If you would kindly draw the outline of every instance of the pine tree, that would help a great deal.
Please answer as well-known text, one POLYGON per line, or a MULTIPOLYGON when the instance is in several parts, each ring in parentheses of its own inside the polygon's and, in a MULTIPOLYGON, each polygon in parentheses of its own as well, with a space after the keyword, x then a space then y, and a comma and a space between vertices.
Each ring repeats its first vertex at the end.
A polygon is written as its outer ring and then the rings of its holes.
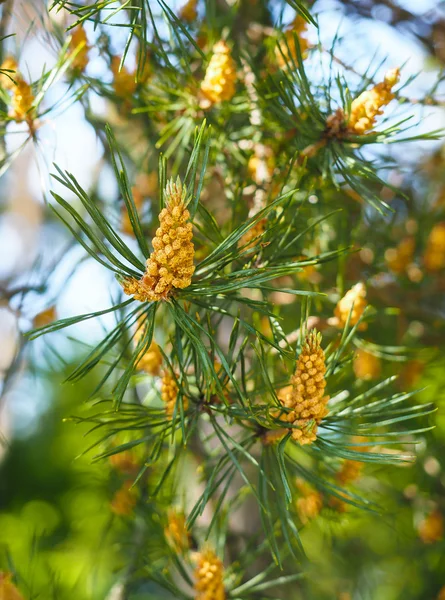
MULTIPOLYGON (((93 443, 85 450, 112 470, 109 509, 119 522, 124 561, 118 575, 119 597, 177 598, 202 600, 288 598, 309 574, 301 532, 314 520, 335 524, 346 510, 379 511, 374 491, 387 467, 415 461, 414 445, 432 428, 433 403, 419 401, 414 385, 404 383, 403 369, 412 351, 402 346, 395 307, 423 323, 432 322, 415 294, 435 288, 445 266, 443 203, 438 203, 438 219, 425 218, 425 230, 408 227, 400 239, 393 199, 411 191, 397 189, 386 173, 394 161, 387 148, 440 139, 441 132, 408 133, 415 105, 434 101, 436 90, 416 103, 403 94, 411 78, 403 65, 379 65, 372 59, 363 73, 337 57, 337 37, 328 48, 311 2, 254 0, 187 2, 177 11, 169 2, 52 1, 48 8, 48 32, 57 51, 57 63, 32 82, 15 56, 4 56, 1 71, 2 120, 7 133, 20 124, 27 132, 26 144, 39 145, 41 124, 57 109, 44 101, 58 81, 66 82, 64 103, 78 103, 97 135, 119 192, 107 199, 96 183, 84 190, 81 173, 69 173, 54 162, 51 194, 43 193, 46 204, 84 255, 110 272, 110 308, 58 320, 53 303, 38 313, 22 344, 30 348, 41 335, 50 345, 56 331, 106 315, 115 317, 98 344, 87 349, 67 380, 74 383, 91 374, 97 381, 89 397, 79 398, 79 413, 70 420, 90 427, 93 443), (107 115, 94 111, 93 94, 107 101, 107 115), (114 30, 118 24, 127 37, 118 54, 114 30), (90 416, 81 415, 81 403, 95 403, 90 416), (93 60, 101 60, 102 76, 90 67, 93 60), (60 10, 67 16, 63 28, 55 18, 60 10), (382 268, 391 276, 391 287, 379 275, 382 268)), ((427 545, 443 538, 443 516, 435 506, 419 524, 419 535, 427 545)), ((16 156, 6 155, 1 168, 5 173, 16 156)), ((12 591, 14 581, 10 572, 2 577, 12 591)))

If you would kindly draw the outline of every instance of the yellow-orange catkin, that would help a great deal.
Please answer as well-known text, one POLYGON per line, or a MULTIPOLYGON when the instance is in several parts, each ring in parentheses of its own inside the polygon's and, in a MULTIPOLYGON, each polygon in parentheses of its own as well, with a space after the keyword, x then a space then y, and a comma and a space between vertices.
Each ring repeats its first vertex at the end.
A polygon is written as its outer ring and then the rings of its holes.
POLYGON ((296 484, 298 491, 299 489, 300 494, 295 503, 298 516, 303 524, 307 524, 311 520, 318 516, 323 506, 323 500, 320 493, 305 481, 301 479, 297 479, 296 484))
POLYGON ((164 531, 166 539, 172 548, 178 553, 182 553, 190 547, 190 535, 186 528, 186 521, 184 513, 182 511, 178 511, 174 509, 170 509, 168 512, 168 518, 167 525, 164 531))
POLYGON ((426 544, 431 544, 442 540, 444 535, 444 519, 442 515, 438 510, 434 510, 426 516, 424 520, 418 525, 418 533, 421 540, 426 544))
POLYGON ((43 327, 50 324, 56 320, 57 320, 57 314, 55 306, 52 306, 42 311, 35 316, 33 320, 33 324, 34 328, 38 328, 43 327))
POLYGON ((34 97, 31 86, 22 77, 16 77, 16 84, 12 89, 12 108, 10 116, 17 122, 28 121, 32 121, 33 117, 33 109, 34 97))
POLYGON ((14 81, 16 77, 16 73, 18 69, 18 66, 15 58, 11 56, 7 56, 1 65, 0 69, 3 71, 7 71, 7 73, 0 73, 0 83, 3 88, 9 91, 13 90, 15 85, 14 81))
MULTIPOLYGON (((355 285, 346 293, 344 297, 340 299, 336 306, 334 313, 336 318, 336 325, 341 328, 345 326, 348 320, 350 312, 351 314, 349 322, 350 327, 356 325, 363 313, 367 305, 366 294, 366 287, 361 281, 355 285)), ((363 322, 358 327, 359 330, 365 330, 367 327, 367 323, 363 322)))
POLYGON ((364 92, 354 100, 351 105, 351 111, 348 122, 348 131, 351 133, 361 135, 368 133, 373 127, 376 121, 376 117, 384 112, 382 108, 390 102, 395 96, 392 90, 393 86, 399 81, 400 74, 399 69, 392 69, 385 74, 384 81, 376 85, 370 90, 364 92))
POLYGON ((288 431, 285 429, 281 428, 279 429, 271 429, 264 432, 261 439, 263 444, 266 446, 270 446, 275 444, 281 441, 288 431))
POLYGON ((198 15, 197 10, 197 0, 188 0, 181 8, 179 12, 179 17, 184 21, 188 23, 192 23, 196 20, 198 15))
POLYGON ((124 291, 127 295, 133 295, 136 300, 143 301, 158 301, 168 298, 174 290, 187 288, 191 283, 191 279, 195 269, 193 264, 194 252, 192 225, 189 221, 190 215, 184 204, 186 193, 179 179, 175 184, 172 180, 167 184, 165 192, 166 206, 159 215, 160 226, 157 230, 153 243, 154 250, 146 262, 146 271, 140 280, 128 278, 124 280, 122 284, 124 291))
POLYGON ((385 260, 389 268, 394 274, 402 274, 412 262, 413 260, 415 249, 415 239, 411 237, 406 237, 400 242, 396 248, 390 248, 385 251, 385 260))
MULTIPOLYGON (((336 482, 342 486, 345 486, 358 480, 360 477, 364 466, 363 463, 355 460, 345 459, 342 463, 340 468, 335 475, 336 482)), ((341 512, 345 512, 350 505, 341 499, 333 495, 330 500, 330 505, 338 511, 341 512)), ((369 450, 369 447, 360 446, 355 448, 361 452, 365 452, 369 450)), ((347 497, 346 493, 339 490, 338 493, 346 498, 347 497)), ((355 438, 357 442, 365 438, 355 438)))
POLYGON ((137 493, 134 487, 132 489, 132 481, 126 481, 121 488, 116 491, 110 505, 110 507, 113 513, 119 516, 128 516, 132 514, 137 502, 137 493))
POLYGON ((250 176, 258 185, 263 185, 271 180, 275 169, 275 157, 272 148, 263 144, 256 144, 254 154, 248 159, 247 169, 250 176))
POLYGON ((439 592, 438 597, 437 595, 437 600, 445 600, 445 586, 443 586, 439 592))
MULTIPOLYGON (((165 371, 162 378, 161 385, 161 398, 165 404, 165 408, 166 414, 169 419, 172 419, 178 399, 179 389, 175 379, 169 371, 165 371)), ((184 411, 188 409, 188 402, 187 398, 182 398, 184 411)))
POLYGON ((153 376, 158 376, 162 365, 163 359, 162 355, 156 342, 153 340, 150 345, 147 351, 143 354, 138 363, 137 368, 144 371, 149 374, 153 376))
POLYGON ((343 485, 346 485, 355 481, 360 477, 363 467, 363 463, 354 460, 346 459, 343 463, 340 470, 336 473, 336 481, 343 485))
POLYGON ((195 600, 226 600, 226 595, 223 582, 224 572, 223 562, 218 558, 213 550, 208 549, 204 551, 197 553, 197 566, 195 570, 195 586, 196 593, 195 600))
POLYGON ((112 441, 111 445, 106 449, 110 451, 116 450, 116 453, 108 455, 108 460, 111 467, 122 474, 135 475, 139 469, 144 459, 144 446, 139 444, 129 447, 128 445, 135 441, 132 437, 125 434, 118 434, 112 441), (126 450, 121 448, 127 446, 126 450))
POLYGON ((24 600, 22 595, 12 581, 12 574, 7 572, 0 572, 0 600, 24 600))
POLYGON ((425 369, 425 362, 418 360, 410 360, 403 366, 400 372, 398 382, 401 390, 411 389, 416 386, 423 373, 425 369))
POLYGON ((249 250, 258 245, 260 245, 261 237, 264 233, 266 231, 267 219, 263 218, 254 224, 240 239, 238 243, 238 247, 246 251, 249 250))
MULTIPOLYGON (((142 370, 153 376, 159 376, 163 358, 158 345, 153 339, 148 349, 144 352, 142 352, 137 365, 137 369, 142 370)), ((138 327, 134 335, 134 342, 136 346, 144 332, 143 320, 138 321, 138 327)))
MULTIPOLYGON (((299 280, 303 282, 307 282, 315 284, 321 282, 321 273, 317 269, 316 265, 306 265, 302 266, 302 270, 297 273, 296 275, 299 280)), ((302 261, 306 261, 309 259, 303 255, 298 258, 302 261)))
POLYGON ((113 74, 113 86, 116 96, 123 98, 128 98, 135 92, 137 85, 134 73, 130 73, 124 65, 120 68, 121 59, 115 55, 111 61, 111 70, 113 74))
POLYGON ((379 377, 381 372, 381 362, 379 357, 362 349, 358 349, 354 358, 353 366, 354 374, 358 379, 367 380, 372 380, 379 377))
POLYGON ((308 334, 297 362, 296 371, 291 380, 292 388, 279 399, 284 407, 291 410, 281 414, 280 419, 286 421, 294 426, 291 430, 292 438, 301 445, 310 444, 316 440, 318 425, 328 412, 326 406, 330 396, 324 394, 326 384, 325 375, 326 369, 324 352, 321 346, 321 334, 314 329, 308 334))
POLYGON ((77 52, 71 64, 71 68, 78 71, 83 72, 88 64, 88 55, 90 48, 85 30, 80 24, 73 32, 69 47, 69 54, 73 54, 77 52))
POLYGON ((236 73, 236 66, 231 54, 230 49, 226 42, 221 40, 214 45, 213 50, 213 54, 206 71, 204 79, 201 84, 201 91, 209 103, 215 104, 231 100, 235 93, 236 73))
POLYGON ((425 267, 428 271, 433 272, 441 270, 445 267, 445 222, 440 222, 431 229, 428 239, 426 248, 423 259, 425 267))
POLYGON ((291 59, 298 65, 298 57, 294 34, 297 37, 300 47, 301 54, 303 59, 306 57, 309 46, 309 42, 304 36, 308 25, 305 19, 298 15, 289 27, 284 34, 284 40, 279 40, 275 48, 275 53, 276 59, 280 67, 284 68, 290 63, 291 59))
POLYGON ((109 462, 112 467, 117 471, 127 474, 131 474, 135 473, 138 469, 140 465, 140 461, 134 449, 128 449, 109 456, 109 462))

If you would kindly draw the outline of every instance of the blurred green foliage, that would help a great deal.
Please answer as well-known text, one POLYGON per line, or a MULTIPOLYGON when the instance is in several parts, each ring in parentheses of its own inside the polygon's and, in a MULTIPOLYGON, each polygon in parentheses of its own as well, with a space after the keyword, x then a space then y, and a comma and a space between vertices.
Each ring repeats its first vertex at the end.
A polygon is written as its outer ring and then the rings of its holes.
MULTIPOLYGON (((116 574, 123 566, 122 544, 127 534, 125 517, 114 516, 109 507, 110 486, 114 484, 108 461, 93 462, 94 451, 82 454, 99 437, 93 433, 85 437, 86 426, 67 420, 73 413, 85 417, 95 412, 91 405, 78 406, 78 398, 88 396, 97 381, 91 376, 72 385, 62 383, 71 366, 64 373, 42 373, 55 400, 40 417, 38 425, 30 435, 13 439, 0 466, 0 569, 13 571, 26 598, 97 600, 106 598, 116 579, 116 574)), ((370 498, 378 503, 380 512, 376 515, 353 508, 340 514, 328 506, 324 507, 319 518, 307 524, 302 530, 302 539, 309 561, 305 567, 307 576, 288 590, 290 600, 330 600, 334 598, 373 600, 427 600, 435 598, 445 582, 445 543, 443 539, 427 545, 419 538, 418 525, 428 511, 431 499, 443 503, 445 483, 444 467, 445 427, 443 369, 439 359, 426 368, 416 385, 427 388, 420 394, 423 402, 435 401, 439 408, 435 430, 421 443, 417 462, 413 466, 381 468, 377 478, 366 476, 376 473, 374 465, 365 469, 361 484, 370 498)), ((150 595, 146 584, 128 591, 130 600, 166 597, 160 592, 150 595)))
POLYGON ((87 414, 89 409, 78 405, 78 398, 87 396, 92 384, 91 377, 73 385, 60 385, 70 369, 65 372, 40 374, 46 378, 51 395, 55 400, 40 417, 38 425, 30 435, 13 438, 0 465, 0 545, 1 551, 0 568, 16 572, 30 598, 90 599, 103 598, 119 562, 119 551, 115 544, 116 525, 109 507, 109 467, 104 463, 93 463, 92 454, 82 455, 87 446, 94 441, 94 436, 83 437, 86 427, 64 420, 74 412, 87 414))

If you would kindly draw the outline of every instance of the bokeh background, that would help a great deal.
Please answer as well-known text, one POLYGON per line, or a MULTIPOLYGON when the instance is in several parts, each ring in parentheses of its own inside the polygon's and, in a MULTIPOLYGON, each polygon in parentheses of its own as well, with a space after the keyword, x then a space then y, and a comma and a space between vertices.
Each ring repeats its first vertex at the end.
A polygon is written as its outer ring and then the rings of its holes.
MULTIPOLYGON (((29 343, 24 336, 42 310, 54 306, 59 318, 108 308, 113 288, 112 275, 86 257, 48 207, 49 189, 58 189, 49 176, 53 162, 74 173, 82 185, 107 203, 113 202, 119 194, 94 120, 108 121, 118 130, 122 120, 114 105, 93 91, 80 103, 70 103, 68 83, 62 79, 46 94, 43 105, 51 109, 42 120, 36 143, 27 140, 26 127, 7 125, 0 152, 14 160, 7 171, 2 167, 0 204, 0 566, 16 571, 30 597, 88 600, 120 598, 115 576, 122 566, 121 528, 125 525, 110 511, 110 465, 94 461, 94 451, 86 451, 98 438, 69 417, 92 415, 95 407, 85 401, 97 382, 93 375, 75 384, 63 382, 75 363, 114 321, 112 316, 80 324, 29 343), (85 118, 85 110, 94 113, 94 119, 85 118)), ((395 211, 391 221, 377 225, 363 210, 364 249, 351 261, 351 268, 368 268, 382 285, 378 292, 396 311, 401 309, 399 342, 410 348, 402 363, 386 365, 388 373, 402 370, 404 386, 423 388, 419 395, 423 402, 433 401, 437 405, 436 429, 420 438, 416 464, 402 468, 386 468, 364 486, 383 509, 379 515, 352 510, 342 514, 321 516, 303 529, 302 538, 309 557, 308 577, 288 599, 391 600, 436 600, 445 584, 444 497, 445 412, 444 301, 445 281, 441 273, 420 293, 416 285, 422 277, 420 264, 414 265, 401 282, 379 237, 379 228, 391 231, 394 247, 407 234, 425 238, 432 224, 443 219, 445 203, 445 153, 441 141, 399 145, 387 151, 395 166, 385 176, 407 194, 389 198, 395 211)), ((369 1, 363 0, 319 0, 308 3, 320 23, 320 43, 328 48, 339 31, 338 57, 361 73, 375 54, 374 64, 385 61, 376 73, 383 73, 386 67, 403 65, 403 80, 413 79, 403 92, 406 97, 424 99, 434 86, 434 102, 414 105, 411 135, 445 126, 445 109, 439 99, 445 97, 442 73, 445 63, 445 3, 432 0, 369 1)), ((42 19, 46 6, 36 0, 16 2, 7 30, 17 35, 3 44, 7 51, 20 57, 20 69, 33 81, 57 60, 57 50, 47 31, 69 25, 64 10, 42 19)), ((89 76, 111 81, 108 64, 94 44, 87 69, 89 76)), ((126 34, 116 27, 109 40, 115 53, 122 54, 126 34)), ((90 41, 98 40, 92 24, 85 25, 90 41)), ((276 15, 289 23, 294 13, 289 6, 283 15, 276 15)), ((319 41, 314 27, 308 36, 314 44, 319 41)), ((130 51, 127 64, 134 67, 135 57, 130 51)), ((182 2, 168 2, 177 11, 182 2)))

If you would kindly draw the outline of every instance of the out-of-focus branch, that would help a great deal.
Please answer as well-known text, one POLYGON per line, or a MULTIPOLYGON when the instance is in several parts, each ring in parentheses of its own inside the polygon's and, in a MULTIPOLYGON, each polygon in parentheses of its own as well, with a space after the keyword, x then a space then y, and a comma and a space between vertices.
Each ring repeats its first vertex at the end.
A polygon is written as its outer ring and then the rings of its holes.
MULTIPOLYGON (((2 40, 7 34, 8 29, 12 14, 14 0, 6 0, 3 4, 1 16, 0 21, 0 40, 2 40)), ((0 62, 2 62, 4 57, 3 55, 4 53, 3 43, 4 42, 0 41, 0 62)))
MULTIPOLYGON (((366 19, 380 20, 396 28, 401 27, 410 31, 422 44, 430 54, 436 57, 440 61, 445 63, 445 21, 436 9, 431 10, 419 15, 413 13, 397 4, 392 0, 338 0, 339 4, 344 6, 349 16, 355 14, 366 19)), ((312 0, 311 4, 315 4, 317 0, 312 0)))

